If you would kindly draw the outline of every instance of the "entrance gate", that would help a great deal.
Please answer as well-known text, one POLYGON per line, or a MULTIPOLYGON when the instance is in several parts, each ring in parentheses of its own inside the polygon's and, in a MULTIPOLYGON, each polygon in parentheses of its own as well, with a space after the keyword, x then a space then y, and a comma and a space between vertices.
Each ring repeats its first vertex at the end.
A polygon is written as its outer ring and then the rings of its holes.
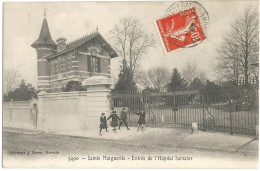
POLYGON ((230 88, 213 89, 185 90, 184 89, 180 90, 160 92, 144 91, 135 91, 131 90, 125 91, 111 91, 111 104, 119 115, 123 107, 127 109, 128 113, 128 121, 130 126, 136 126, 138 121, 138 115, 135 114, 141 109, 144 109, 146 113, 146 126, 157 127, 191 128, 192 123, 195 122, 198 124, 198 128, 202 130, 210 130, 242 134, 255 135, 255 129, 258 124, 258 118, 259 114, 258 107, 258 88, 254 87, 249 88, 241 87, 228 87, 230 88))

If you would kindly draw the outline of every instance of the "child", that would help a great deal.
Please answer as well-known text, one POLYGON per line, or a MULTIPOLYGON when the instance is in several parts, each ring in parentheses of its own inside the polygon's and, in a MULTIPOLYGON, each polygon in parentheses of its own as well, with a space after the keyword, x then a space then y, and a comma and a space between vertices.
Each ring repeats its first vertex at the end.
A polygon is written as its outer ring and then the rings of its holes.
POLYGON ((121 117, 121 121, 119 125, 119 131, 121 126, 123 123, 126 125, 128 131, 129 130, 130 130, 127 123, 127 117, 125 108, 123 108, 121 112, 120 119, 121 117))
POLYGON ((118 120, 119 120, 121 119, 117 116, 116 111, 113 110, 112 113, 107 119, 108 121, 111 117, 112 119, 111 125, 114 129, 113 130, 115 134, 116 132, 116 128, 118 125, 118 120))
POLYGON ((101 133, 102 129, 106 129, 106 132, 108 132, 107 127, 107 121, 105 115, 105 113, 102 113, 100 119, 100 128, 99 135, 102 136, 102 135, 101 133))
POLYGON ((141 130, 143 133, 145 122, 145 116, 146 114, 142 108, 140 113, 137 113, 138 116, 139 114, 138 126, 137 133, 139 131, 139 127, 141 126, 141 130))

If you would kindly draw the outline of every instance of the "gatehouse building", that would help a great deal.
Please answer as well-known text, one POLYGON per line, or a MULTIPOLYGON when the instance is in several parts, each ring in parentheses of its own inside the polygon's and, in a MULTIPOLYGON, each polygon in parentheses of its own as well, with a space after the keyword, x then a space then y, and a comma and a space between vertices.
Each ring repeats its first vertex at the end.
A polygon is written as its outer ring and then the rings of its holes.
POLYGON ((92 76, 100 76, 111 77, 110 62, 111 58, 117 57, 118 55, 106 40, 102 36, 97 30, 74 41, 69 43, 66 42, 66 38, 63 37, 59 38, 54 42, 51 36, 46 17, 44 14, 44 17, 39 37, 31 46, 36 49, 37 53, 37 84, 38 90, 49 92, 57 92, 62 91, 62 87, 66 85, 70 81, 81 81, 92 76))

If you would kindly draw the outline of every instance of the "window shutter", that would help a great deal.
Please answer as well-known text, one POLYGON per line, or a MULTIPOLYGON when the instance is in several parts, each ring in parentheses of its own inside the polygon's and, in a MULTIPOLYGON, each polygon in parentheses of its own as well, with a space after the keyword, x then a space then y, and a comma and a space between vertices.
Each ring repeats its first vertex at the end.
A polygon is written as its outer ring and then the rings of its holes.
POLYGON ((101 61, 100 57, 97 57, 97 65, 98 69, 97 67, 97 72, 100 73, 101 71, 101 61))
POLYGON ((87 56, 87 60, 88 72, 92 72, 91 65, 91 56, 87 56))

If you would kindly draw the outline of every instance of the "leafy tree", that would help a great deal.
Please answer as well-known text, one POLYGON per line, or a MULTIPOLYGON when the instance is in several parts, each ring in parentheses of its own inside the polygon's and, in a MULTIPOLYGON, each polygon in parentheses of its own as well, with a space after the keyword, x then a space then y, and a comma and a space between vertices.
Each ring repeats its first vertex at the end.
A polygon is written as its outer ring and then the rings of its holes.
POLYGON ((22 80, 19 86, 19 87, 12 91, 9 91, 7 95, 4 95, 4 101, 6 102, 11 101, 12 98, 15 101, 25 101, 30 100, 33 98, 31 97, 37 98, 37 94, 38 92, 29 82, 27 85, 23 79, 22 80))
POLYGON ((118 76, 118 79, 115 85, 114 90, 120 90, 118 91, 125 90, 137 90, 136 83, 134 82, 132 73, 129 67, 123 67, 121 64, 121 70, 118 76))
POLYGON ((182 77, 177 68, 174 68, 173 71, 173 73, 171 77, 170 82, 168 85, 168 89, 170 90, 174 90, 179 89, 186 88, 187 84, 184 78, 182 77))
POLYGON ((82 86, 82 82, 78 81, 69 81, 62 89, 62 91, 66 92, 75 91, 87 91, 85 90, 87 89, 82 86))
POLYGON ((202 79, 200 79, 196 77, 195 77, 191 83, 190 83, 189 87, 192 89, 199 89, 204 87, 204 85, 202 81, 200 80, 202 79))
MULTIPOLYGON (((130 67, 123 67, 121 64, 121 70, 118 76, 118 79, 113 90, 114 93, 124 94, 128 94, 132 92, 136 92, 137 90, 136 83, 134 82, 132 74, 130 69, 128 68, 130 67)), ((141 107, 143 103, 141 98, 137 97, 133 97, 133 98, 126 99, 124 98, 118 99, 114 99, 113 107, 128 107, 129 110, 134 110, 141 107)))

